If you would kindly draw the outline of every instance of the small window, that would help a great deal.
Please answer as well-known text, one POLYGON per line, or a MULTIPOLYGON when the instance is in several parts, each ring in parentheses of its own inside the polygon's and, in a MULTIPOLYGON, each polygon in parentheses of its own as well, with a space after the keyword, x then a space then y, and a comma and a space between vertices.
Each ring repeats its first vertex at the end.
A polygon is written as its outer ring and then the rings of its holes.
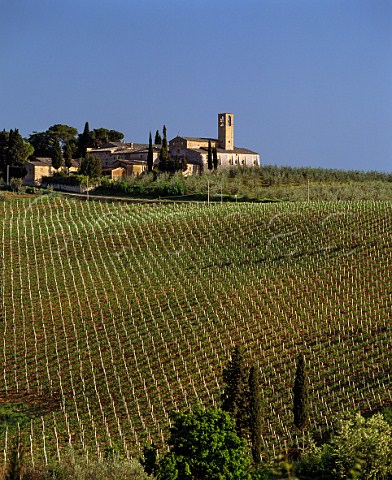
POLYGON ((228 116, 228 126, 231 126, 231 116, 228 116))

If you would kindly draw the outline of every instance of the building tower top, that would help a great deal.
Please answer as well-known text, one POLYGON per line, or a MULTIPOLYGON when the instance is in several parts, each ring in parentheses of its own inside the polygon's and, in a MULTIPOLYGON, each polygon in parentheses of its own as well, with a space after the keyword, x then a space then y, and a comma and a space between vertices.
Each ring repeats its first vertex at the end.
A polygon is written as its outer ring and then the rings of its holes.
POLYGON ((218 143, 220 148, 227 150, 234 150, 234 115, 230 113, 219 113, 218 116, 218 143))

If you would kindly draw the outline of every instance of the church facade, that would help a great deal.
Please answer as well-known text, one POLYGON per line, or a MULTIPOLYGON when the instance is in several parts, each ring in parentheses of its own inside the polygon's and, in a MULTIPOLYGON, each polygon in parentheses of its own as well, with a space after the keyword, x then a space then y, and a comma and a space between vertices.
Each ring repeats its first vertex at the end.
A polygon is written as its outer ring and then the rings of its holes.
POLYGON ((210 142, 212 148, 215 147, 217 151, 218 163, 218 170, 223 168, 239 166, 258 166, 260 163, 260 157, 259 153, 240 147, 236 147, 234 141, 234 115, 231 113, 222 113, 218 115, 218 138, 194 137, 190 137, 178 136, 169 141, 169 148, 171 156, 176 156, 181 157, 186 156, 188 164, 188 174, 200 173, 207 170, 208 160, 208 147, 210 142))

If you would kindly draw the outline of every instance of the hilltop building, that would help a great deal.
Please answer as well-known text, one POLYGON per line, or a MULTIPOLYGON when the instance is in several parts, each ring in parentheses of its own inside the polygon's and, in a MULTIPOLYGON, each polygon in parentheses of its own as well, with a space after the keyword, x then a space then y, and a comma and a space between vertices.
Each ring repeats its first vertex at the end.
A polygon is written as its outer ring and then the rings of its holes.
POLYGON ((208 146, 210 141, 212 147, 217 148, 218 165, 218 169, 236 166, 258 166, 260 163, 260 155, 257 153, 245 148, 236 147, 234 141, 234 115, 231 113, 222 113, 218 115, 218 138, 190 137, 178 136, 169 141, 169 147, 171 156, 186 156, 188 164, 188 174, 200 173, 207 169, 208 158, 208 146))
MULTIPOLYGON (((188 165, 185 175, 198 174, 207 169, 208 159, 208 146, 210 141, 212 147, 216 147, 218 160, 218 169, 236 166, 258 166, 260 162, 260 155, 248 149, 234 146, 234 115, 230 113, 220 113, 218 117, 218 138, 193 137, 177 136, 169 141, 169 151, 171 156, 186 157, 188 165)), ((88 149, 88 153, 100 159, 102 163, 103 173, 117 179, 126 175, 139 175, 147 169, 148 144, 117 142, 110 142, 98 149, 88 149)), ((158 164, 161 145, 153 145, 154 164, 158 164)))

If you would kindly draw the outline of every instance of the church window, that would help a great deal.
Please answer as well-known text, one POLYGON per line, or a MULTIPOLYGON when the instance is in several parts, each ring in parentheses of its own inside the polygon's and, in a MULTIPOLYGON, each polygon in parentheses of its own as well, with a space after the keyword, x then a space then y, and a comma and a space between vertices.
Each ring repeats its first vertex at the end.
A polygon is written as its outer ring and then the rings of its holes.
POLYGON ((228 116, 228 126, 231 126, 231 116, 228 116))

